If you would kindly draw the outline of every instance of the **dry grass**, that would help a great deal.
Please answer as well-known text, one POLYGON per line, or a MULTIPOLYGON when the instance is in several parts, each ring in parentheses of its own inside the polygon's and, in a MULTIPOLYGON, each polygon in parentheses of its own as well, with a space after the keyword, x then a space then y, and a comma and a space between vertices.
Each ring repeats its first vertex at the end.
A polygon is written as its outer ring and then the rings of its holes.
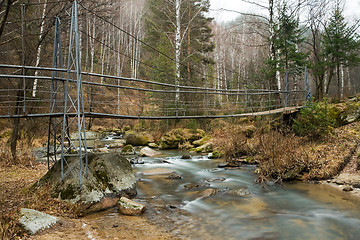
POLYGON ((338 174, 344 167, 355 153, 357 145, 360 144, 360 122, 354 123, 335 129, 332 135, 329 136, 321 141, 312 141, 305 137, 301 137, 297 136, 289 129, 282 127, 278 120, 266 120, 260 121, 240 120, 236 122, 231 122, 222 120, 214 122, 214 144, 216 149, 225 152, 227 162, 235 161, 239 158, 252 157, 259 163, 260 174, 259 175, 259 182, 265 182, 269 180, 279 181, 296 179, 301 180, 318 180, 331 178, 338 174), (247 135, 247 129, 254 129, 253 134, 247 135))

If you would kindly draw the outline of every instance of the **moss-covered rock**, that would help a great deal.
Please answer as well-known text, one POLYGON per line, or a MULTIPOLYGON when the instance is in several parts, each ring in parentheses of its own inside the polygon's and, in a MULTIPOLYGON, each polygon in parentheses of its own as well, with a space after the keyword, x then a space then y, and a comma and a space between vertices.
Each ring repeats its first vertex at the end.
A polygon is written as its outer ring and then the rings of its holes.
POLYGON ((150 141, 150 137, 149 136, 142 133, 140 133, 132 131, 127 131, 124 137, 126 141, 126 144, 130 144, 134 146, 147 146, 150 141))
POLYGON ((147 145, 151 148, 158 148, 159 146, 155 143, 152 142, 147 145))
MULTIPOLYGON (((111 199, 118 198, 124 195, 132 196, 136 195, 136 187, 135 189, 136 180, 131 165, 127 159, 118 154, 113 153, 111 154, 100 154, 102 155, 89 154, 88 159, 88 176, 85 176, 85 170, 83 165, 82 187, 80 190, 80 178, 79 159, 75 157, 66 158, 67 164, 64 164, 64 180, 61 182, 61 161, 56 162, 52 168, 45 175, 33 188, 40 188, 43 186, 50 186, 51 196, 57 198, 74 203, 79 213, 87 213, 92 210, 101 210, 98 206, 94 208, 93 206, 101 202, 112 202, 114 206, 117 201, 104 201, 104 199, 111 199)), ((101 204, 104 206, 111 207, 109 204, 101 204)))
POLYGON ((193 140, 193 145, 196 147, 206 144, 210 139, 211 141, 211 137, 209 136, 204 136, 204 137, 198 140, 194 141, 193 140))
POLYGON ((129 145, 124 146, 121 151, 121 154, 124 155, 133 155, 135 154, 135 150, 133 146, 129 144, 129 145))
POLYGON ((178 148, 182 150, 189 150, 195 147, 191 143, 187 141, 183 143, 179 143, 178 148))
POLYGON ((175 149, 179 148, 179 144, 186 143, 184 142, 188 142, 191 144, 193 142, 202 138, 205 136, 205 132, 203 130, 199 129, 193 130, 195 129, 188 129, 179 128, 172 130, 165 134, 161 137, 160 145, 160 149, 175 149))
POLYGON ((192 150, 196 151, 194 152, 208 153, 213 151, 213 144, 210 142, 206 143, 205 144, 198 147, 192 150))
POLYGON ((212 159, 216 159, 220 158, 225 154, 220 152, 216 150, 208 154, 208 158, 212 159))

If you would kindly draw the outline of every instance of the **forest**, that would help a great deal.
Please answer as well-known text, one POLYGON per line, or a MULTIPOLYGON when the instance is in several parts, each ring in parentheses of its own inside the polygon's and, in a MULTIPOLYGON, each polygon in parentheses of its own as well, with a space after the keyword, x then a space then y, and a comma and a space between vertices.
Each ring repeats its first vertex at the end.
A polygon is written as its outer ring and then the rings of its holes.
MULTIPOLYGON (((271 0, 260 3, 246 1, 268 14, 244 13, 239 12, 239 16, 231 22, 219 23, 210 17, 211 8, 209 0, 159 0, 113 1, 109 0, 95 1, 78 1, 79 40, 81 71, 138 79, 143 79, 178 86, 188 86, 210 88, 226 91, 233 89, 267 89, 277 91, 306 91, 305 75, 310 77, 311 96, 316 100, 321 100, 325 97, 340 101, 344 96, 353 96, 360 92, 360 83, 358 74, 360 60, 359 19, 345 19, 343 11, 346 1, 310 0, 297 0, 291 1, 271 0)), ((64 59, 62 65, 66 66, 69 54, 68 48, 71 21, 70 14, 73 1, 31 1, 3 0, 1 4, 0 40, 0 63, 36 67, 32 69, 1 69, 5 73, 39 76, 45 74, 37 68, 53 66, 55 19, 61 21, 60 34, 62 44, 61 48, 64 59)), ((140 114, 157 103, 146 98, 161 98, 163 110, 168 114, 182 102, 193 111, 202 114, 209 108, 218 109, 235 109, 239 103, 250 100, 236 95, 204 95, 204 104, 187 93, 181 95, 177 86, 174 94, 169 93, 164 96, 156 93, 150 95, 138 94, 138 104, 132 100, 125 104, 126 111, 140 114)), ((29 113, 40 111, 40 105, 48 105, 47 98, 40 93, 49 91, 49 86, 37 79, 25 82, 4 77, 2 81, 2 98, 1 114, 15 115, 21 111, 20 101, 28 101, 29 113)), ((85 100, 91 111, 104 95, 91 87, 85 100)), ((13 122, 12 147, 14 153, 17 136, 22 126, 16 118, 13 122)), ((107 106, 116 108, 119 114, 122 110, 120 89, 116 94, 117 99, 107 99, 107 103, 115 102, 118 104, 107 106)), ((277 105, 276 100, 269 100, 268 105, 277 105)), ((100 83, 113 83, 102 77, 100 83)), ((112 84, 121 85, 118 80, 112 84)), ((89 129, 93 122, 90 118, 89 129)))
POLYGON ((238 11, 231 9, 215 9, 211 0, 0 0, 0 239, 125 239, 357 239, 359 235, 360 155, 360 19, 347 16, 344 10, 348 3, 344 0, 235 0, 252 6, 252 11, 238 11), (53 227, 36 233, 23 226, 23 215, 36 211, 52 215, 53 227), (213 15, 219 13, 237 13, 236 19, 219 23, 213 15))

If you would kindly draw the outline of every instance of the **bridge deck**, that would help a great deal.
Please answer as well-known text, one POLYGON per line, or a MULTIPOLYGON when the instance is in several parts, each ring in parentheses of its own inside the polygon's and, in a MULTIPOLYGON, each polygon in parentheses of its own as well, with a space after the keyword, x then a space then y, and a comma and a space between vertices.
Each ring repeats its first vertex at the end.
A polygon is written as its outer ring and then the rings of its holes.
MULTIPOLYGON (((99 118, 128 119, 142 119, 155 120, 178 119, 194 119, 217 118, 241 117, 261 116, 283 113, 288 114, 301 110, 300 109, 304 106, 297 106, 293 107, 287 107, 270 110, 266 111, 247 113, 234 114, 226 115, 214 115, 184 116, 138 116, 128 115, 110 114, 104 113, 86 112, 84 113, 85 117, 99 118)), ((49 117, 62 117, 64 113, 44 113, 42 114, 30 114, 8 115, 0 115, 0 118, 26 118, 49 117)), ((76 116, 76 113, 67 113, 67 116, 76 116)))

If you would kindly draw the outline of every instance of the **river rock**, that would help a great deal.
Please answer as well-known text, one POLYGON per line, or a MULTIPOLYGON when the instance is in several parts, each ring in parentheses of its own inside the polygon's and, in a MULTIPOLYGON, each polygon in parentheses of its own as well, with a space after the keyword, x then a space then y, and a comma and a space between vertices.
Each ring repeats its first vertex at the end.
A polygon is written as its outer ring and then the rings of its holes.
POLYGON ((159 146, 155 143, 152 142, 147 145, 151 148, 158 148, 159 146))
POLYGON ((205 144, 210 140, 211 140, 211 137, 207 136, 204 136, 204 137, 198 140, 194 141, 193 140, 193 145, 197 147, 205 144))
POLYGON ((144 147, 140 150, 139 155, 142 157, 153 157, 157 155, 160 155, 161 153, 152 149, 149 147, 144 147))
POLYGON ((196 153, 197 152, 203 152, 201 153, 212 152, 213 150, 213 144, 210 142, 206 143, 205 144, 198 147, 194 149, 196 153))
POLYGON ((109 148, 119 148, 124 147, 124 146, 126 142, 125 140, 121 139, 117 139, 111 144, 109 144, 109 148))
POLYGON ((175 180, 183 178, 181 176, 181 175, 178 174, 174 172, 170 174, 167 178, 168 179, 170 179, 175 180))
POLYGON ((241 188, 237 189, 232 189, 227 192, 229 194, 238 196, 243 197, 248 196, 250 195, 250 191, 249 193, 248 189, 244 188, 241 188))
POLYGON ((351 186, 347 186, 343 188, 343 191, 347 192, 352 191, 353 191, 353 188, 351 186))
POLYGON ((26 208, 22 208, 21 210, 20 208, 20 218, 19 222, 26 232, 30 234, 36 234, 38 231, 43 230, 50 227, 55 224, 58 220, 59 219, 55 217, 35 210, 26 208))
POLYGON ((109 153, 109 149, 105 147, 101 148, 97 148, 96 151, 100 153, 109 153))
POLYGON ((145 170, 143 173, 143 175, 147 176, 156 175, 167 175, 173 173, 174 171, 170 169, 164 168, 155 168, 153 169, 145 170))
POLYGON ((133 164, 144 164, 145 163, 144 160, 140 159, 136 157, 131 159, 130 158, 130 163, 133 164))
POLYGON ((212 182, 216 183, 225 181, 226 179, 222 177, 218 177, 220 178, 208 178, 204 180, 207 182, 212 182))
POLYGON ((209 184, 202 184, 192 183, 188 183, 190 184, 186 184, 185 183, 184 188, 187 190, 195 188, 204 187, 209 186, 209 184))
POLYGON ((209 159, 217 159, 222 157, 224 155, 218 151, 214 151, 208 154, 208 156, 209 159))
POLYGON ((143 214, 145 212, 146 208, 144 205, 131 200, 125 197, 121 197, 117 203, 118 207, 120 213, 124 215, 135 216, 143 214))
POLYGON ((205 132, 203 130, 199 129, 194 130, 192 129, 177 128, 170 131, 165 134, 161 137, 160 144, 160 149, 177 149, 179 146, 179 144, 187 142, 191 143, 196 140, 198 140, 205 136, 205 132))
POLYGON ((228 162, 224 162, 226 163, 222 163, 218 164, 218 168, 224 168, 228 167, 228 162))
POLYGON ((185 154, 181 156, 181 159, 191 159, 191 156, 187 154, 185 154))
POLYGON ((195 147, 191 143, 187 141, 183 143, 179 143, 178 145, 178 149, 183 150, 189 150, 195 147))
MULTIPOLYGON (((64 181, 61 181, 61 161, 57 162, 33 188, 39 188, 50 185, 50 192, 52 197, 67 201, 74 204, 74 207, 80 215, 92 212, 92 209, 99 210, 102 203, 95 207, 91 207, 106 198, 118 198, 124 195, 132 196, 136 195, 136 179, 129 161, 121 155, 114 153, 97 155, 93 154, 88 154, 88 177, 83 176, 82 188, 81 191, 79 182, 80 176, 79 161, 78 157, 70 157, 66 158, 67 164, 64 164, 64 181)), ((103 206, 109 207, 108 204, 110 201, 106 200, 103 206)), ((113 200, 112 203, 115 204, 113 200)))
POLYGON ((210 188, 208 189, 203 190, 205 191, 200 192, 200 193, 199 197, 202 198, 211 196, 216 194, 218 191, 217 189, 210 188))
POLYGON ((135 148, 131 145, 126 145, 126 147, 125 145, 121 151, 121 154, 124 155, 133 155, 137 152, 135 152, 135 148))
POLYGON ((150 140, 149 136, 148 136, 144 134, 132 131, 127 131, 124 137, 126 141, 126 144, 129 144, 135 146, 147 146, 150 140))

